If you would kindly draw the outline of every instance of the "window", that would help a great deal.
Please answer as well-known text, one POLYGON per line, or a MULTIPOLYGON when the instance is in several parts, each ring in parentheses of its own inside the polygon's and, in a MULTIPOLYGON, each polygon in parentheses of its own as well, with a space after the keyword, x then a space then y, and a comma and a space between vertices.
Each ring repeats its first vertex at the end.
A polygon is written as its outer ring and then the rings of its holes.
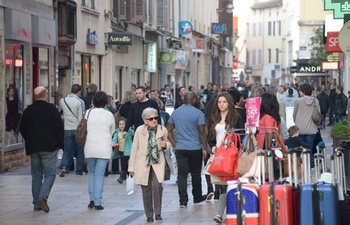
POLYGON ((281 21, 277 21, 275 22, 274 23, 274 36, 281 36, 281 21))
POLYGON ((7 42, 5 49, 5 65, 6 63, 5 72, 6 75, 5 80, 5 88, 4 92, 6 96, 6 131, 4 136, 4 140, 5 146, 13 145, 18 143, 22 143, 23 139, 20 134, 17 130, 20 120, 20 116, 24 109, 24 70, 23 72, 24 59, 23 55, 24 49, 23 45, 16 43, 11 42, 7 42))
POLYGON ((262 31, 263 27, 262 26, 262 22, 259 22, 259 29, 258 34, 260 38, 262 35, 262 31))
POLYGON ((90 9, 95 9, 95 0, 82 0, 82 4, 81 5, 85 7, 92 8, 90 9))
POLYGON ((271 36, 272 34, 272 25, 270 20, 268 23, 268 36, 271 36))
POLYGON ((274 37, 275 35, 276 37, 276 23, 277 22, 273 21, 273 33, 272 31, 274 37))
POLYGON ((256 23, 253 23, 253 29, 252 27, 253 31, 253 37, 256 37, 256 23))
POLYGON ((279 63, 279 50, 280 49, 276 48, 276 63, 279 63))
POLYGON ((268 63, 271 63, 271 49, 268 49, 268 63))
POLYGON ((262 49, 259 49, 258 52, 258 64, 262 64, 262 49))
POLYGON ((254 50, 256 49, 252 50, 252 64, 255 65, 256 65, 256 50, 254 50))

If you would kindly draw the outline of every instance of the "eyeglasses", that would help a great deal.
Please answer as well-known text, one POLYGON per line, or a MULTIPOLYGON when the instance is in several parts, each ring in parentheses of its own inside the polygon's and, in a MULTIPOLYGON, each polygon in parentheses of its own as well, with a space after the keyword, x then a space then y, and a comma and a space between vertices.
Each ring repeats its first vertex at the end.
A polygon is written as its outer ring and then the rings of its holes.
POLYGON ((156 117, 152 117, 145 120, 149 120, 148 121, 158 120, 158 119, 157 115, 156 117))

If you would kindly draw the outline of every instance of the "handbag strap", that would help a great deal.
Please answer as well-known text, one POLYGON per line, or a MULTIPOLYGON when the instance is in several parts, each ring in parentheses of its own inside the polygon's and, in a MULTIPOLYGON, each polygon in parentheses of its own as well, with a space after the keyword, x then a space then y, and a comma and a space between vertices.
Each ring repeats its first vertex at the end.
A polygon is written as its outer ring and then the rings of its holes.
POLYGON ((63 98, 63 99, 65 103, 65 104, 73 115, 75 117, 78 119, 78 118, 73 112, 67 103, 65 99, 67 97, 63 98))
POLYGON ((92 109, 88 110, 88 112, 86 120, 88 120, 89 116, 90 113, 92 109))

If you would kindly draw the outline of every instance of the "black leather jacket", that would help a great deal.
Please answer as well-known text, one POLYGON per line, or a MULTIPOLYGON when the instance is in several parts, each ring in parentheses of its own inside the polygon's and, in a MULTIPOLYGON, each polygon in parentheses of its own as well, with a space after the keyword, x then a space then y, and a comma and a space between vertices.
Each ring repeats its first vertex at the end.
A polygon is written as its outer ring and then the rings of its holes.
POLYGON ((346 114, 347 106, 348 102, 348 98, 342 93, 338 94, 337 95, 335 101, 335 109, 334 111, 335 115, 340 116, 345 116, 346 114))

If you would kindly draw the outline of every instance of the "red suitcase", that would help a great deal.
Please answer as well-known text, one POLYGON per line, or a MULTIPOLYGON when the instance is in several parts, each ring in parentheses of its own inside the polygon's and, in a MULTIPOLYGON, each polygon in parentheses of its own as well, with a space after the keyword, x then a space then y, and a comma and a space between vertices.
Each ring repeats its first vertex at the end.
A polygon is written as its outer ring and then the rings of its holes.
POLYGON ((259 206, 260 224, 267 225, 295 225, 293 207, 293 197, 292 193, 293 191, 292 187, 288 185, 278 184, 265 184, 261 186, 259 196, 259 206))

